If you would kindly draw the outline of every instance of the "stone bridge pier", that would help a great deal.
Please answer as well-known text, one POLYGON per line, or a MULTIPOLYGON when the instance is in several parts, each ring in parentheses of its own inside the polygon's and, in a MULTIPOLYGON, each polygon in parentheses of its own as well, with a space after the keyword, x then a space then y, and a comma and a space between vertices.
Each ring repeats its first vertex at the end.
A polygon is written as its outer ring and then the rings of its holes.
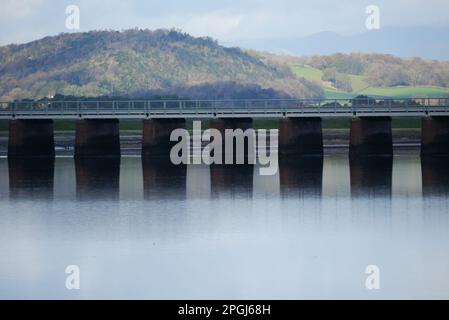
POLYGON ((171 132, 176 129, 186 129, 186 119, 147 119, 143 121, 143 129, 142 152, 142 157, 148 157, 169 158, 171 149, 177 142, 170 141, 171 132))
POLYGON ((350 156, 381 155, 392 155, 393 153, 391 117, 355 117, 351 119, 350 134, 350 156))
POLYGON ((82 120, 77 120, 76 125, 75 150, 75 157, 96 157, 100 156, 107 157, 120 157, 120 144, 119 123, 119 119, 84 119, 82 120))
MULTIPOLYGON (((231 150, 226 150, 225 145, 226 133, 225 135, 226 129, 231 129, 233 130, 240 129, 244 132, 245 130, 253 128, 253 118, 222 118, 218 119, 212 119, 210 123, 210 128, 215 129, 219 131, 222 137, 223 149, 222 148, 223 164, 226 160, 226 152, 231 150)), ((244 162, 247 163, 248 159, 249 152, 251 151, 249 143, 250 142, 246 137, 244 140, 243 154, 244 162)), ((234 140, 232 154, 228 154, 228 159, 231 159, 231 155, 234 164, 237 160, 237 155, 238 149, 234 140)))
POLYGON ((292 155, 300 156, 305 155, 312 155, 319 156, 323 155, 323 142, 321 118, 293 118, 281 119, 279 123, 279 156, 292 155))
MULTIPOLYGON (((55 146, 53 128, 53 119, 32 119, 9 119, 8 157, 55 157, 55 146)), ((393 152, 391 117, 388 117, 383 113, 369 115, 354 117, 350 120, 350 131, 349 152, 350 156, 391 156, 393 152)), ((323 156, 323 146, 322 119, 316 116, 309 117, 300 116, 279 119, 279 156, 323 156)), ((120 128, 118 119, 76 119, 75 157, 120 157, 120 128)), ((186 120, 182 118, 143 119, 142 156, 146 157, 169 158, 171 149, 178 141, 169 141, 173 129, 186 129, 186 120)), ((449 156, 449 118, 442 111, 436 115, 427 116, 422 119, 421 138, 421 156, 449 156)), ((253 145, 249 145, 250 137, 254 136, 254 131, 249 130, 242 136, 235 132, 232 136, 226 137, 225 129, 240 129, 244 131, 253 127, 253 119, 250 114, 238 119, 234 114, 231 118, 213 118, 210 123, 210 127, 218 130, 222 135, 222 139, 232 138, 234 142, 244 140, 244 162, 248 163, 250 152, 254 153, 253 145)), ((236 163, 236 143, 232 143, 234 147, 228 160, 232 158, 236 163)), ((226 158, 226 140, 223 140, 223 163, 226 158)))
POLYGON ((422 119, 421 138, 421 153, 423 156, 434 155, 438 155, 449 156, 449 116, 436 116, 434 117, 426 117, 422 119))

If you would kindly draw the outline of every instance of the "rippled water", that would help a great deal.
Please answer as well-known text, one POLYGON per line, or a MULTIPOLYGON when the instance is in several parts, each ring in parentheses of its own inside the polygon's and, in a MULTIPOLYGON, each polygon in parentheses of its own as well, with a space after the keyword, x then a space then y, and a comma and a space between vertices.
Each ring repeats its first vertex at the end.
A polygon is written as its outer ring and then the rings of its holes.
POLYGON ((350 160, 344 155, 332 154, 319 159, 281 161, 278 174, 274 176, 259 176, 259 170, 251 166, 171 166, 134 157, 75 162, 72 158, 24 161, 0 159, 0 298, 231 298, 277 299, 322 298, 449 298, 449 170, 446 160, 422 160, 416 155, 398 155, 393 158, 375 158, 368 160, 350 160), (81 272, 81 290, 66 290, 66 265, 79 265, 81 272), (380 269, 380 290, 366 290, 366 265, 377 265, 380 269))

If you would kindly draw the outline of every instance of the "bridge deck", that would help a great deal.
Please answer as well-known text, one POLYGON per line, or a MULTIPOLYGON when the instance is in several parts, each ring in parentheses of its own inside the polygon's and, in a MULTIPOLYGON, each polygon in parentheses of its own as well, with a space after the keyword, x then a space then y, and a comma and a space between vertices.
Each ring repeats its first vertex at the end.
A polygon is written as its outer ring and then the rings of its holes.
POLYGON ((94 119, 98 118, 105 119, 111 118, 126 119, 165 118, 184 118, 197 119, 220 118, 273 118, 296 117, 315 117, 330 118, 359 116, 376 117, 382 116, 397 117, 449 116, 449 98, 439 98, 389 99, 370 99, 349 100, 345 99, 319 100, 291 100, 269 99, 263 100, 140 100, 118 101, 39 101, 17 102, 0 102, 0 119, 94 119))

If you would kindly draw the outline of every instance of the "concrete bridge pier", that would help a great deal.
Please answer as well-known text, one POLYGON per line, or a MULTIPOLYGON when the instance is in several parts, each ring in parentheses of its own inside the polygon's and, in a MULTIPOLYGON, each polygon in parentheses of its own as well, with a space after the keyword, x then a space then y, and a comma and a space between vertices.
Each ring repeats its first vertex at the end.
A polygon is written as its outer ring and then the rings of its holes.
POLYGON ((55 151, 53 127, 53 120, 11 120, 9 124, 8 157, 55 157, 55 151))
POLYGON ((355 117, 351 119, 350 136, 350 156, 367 155, 393 155, 391 117, 355 117))
POLYGON ((323 142, 321 118, 317 118, 293 118, 281 119, 279 125, 279 155, 323 155, 323 142))
POLYGON ((171 132, 176 129, 186 129, 186 119, 147 119, 143 121, 143 129, 142 152, 142 157, 148 157, 169 158, 171 149, 177 142, 170 141, 171 132))
POLYGON ((438 155, 449 156, 449 116, 437 116, 433 117, 426 117, 422 119, 421 144, 421 153, 423 156, 430 155, 438 155))
MULTIPOLYGON (((253 118, 221 118, 211 120, 210 124, 210 128, 218 130, 221 134, 222 138, 222 144, 223 148, 222 151, 223 159, 223 163, 225 163, 226 157, 226 142, 225 144, 226 136, 225 130, 227 129, 235 130, 240 128, 243 132, 249 129, 253 128, 253 118)), ((243 157, 245 163, 248 163, 248 157, 250 150, 249 142, 249 138, 243 136, 244 140, 244 144, 243 157)), ((237 163, 237 152, 241 152, 237 150, 236 139, 235 137, 234 140, 232 154, 233 163, 237 163)), ((228 154, 229 159, 232 157, 228 154)))
POLYGON ((120 157, 120 140, 119 119, 84 119, 82 120, 77 120, 76 125, 75 150, 75 157, 120 157))

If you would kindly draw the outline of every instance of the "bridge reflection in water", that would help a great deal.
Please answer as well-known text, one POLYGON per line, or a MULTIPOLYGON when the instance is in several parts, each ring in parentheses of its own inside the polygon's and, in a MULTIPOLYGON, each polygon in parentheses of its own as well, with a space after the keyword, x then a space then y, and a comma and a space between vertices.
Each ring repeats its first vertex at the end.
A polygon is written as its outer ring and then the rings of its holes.
POLYGON ((382 298, 449 298, 449 264, 449 174, 445 159, 427 161, 416 154, 382 158, 350 159, 345 155, 333 154, 308 160, 280 161, 279 174, 261 177, 257 166, 200 166, 172 167, 135 157, 78 161, 68 158, 58 158, 41 162, 0 159, 0 232, 2 239, 0 272, 3 276, 4 294, 33 298, 70 298, 71 293, 62 289, 59 281, 54 282, 55 270, 64 261, 75 262, 103 275, 90 285, 86 298, 166 298, 180 298, 173 295, 181 287, 187 289, 181 294, 193 299, 215 288, 230 288, 227 292, 215 294, 236 294, 235 298, 264 297, 274 292, 284 298, 371 298, 373 293, 366 291, 357 274, 363 276, 366 264, 377 264, 390 275, 388 285, 378 292, 382 298), (39 265, 39 272, 29 270, 39 265), (110 278, 120 275, 111 283, 110 278))
MULTIPOLYGON (((252 199, 254 193, 259 197, 278 197, 288 199, 329 196, 346 195, 348 190, 352 200, 365 199, 382 200, 383 205, 374 210, 391 211, 391 199, 394 193, 406 197, 416 197, 420 195, 436 205, 436 199, 449 198, 449 169, 446 157, 421 157, 395 158, 387 156, 357 157, 333 156, 321 157, 301 157, 279 158, 279 172, 273 176, 259 176, 259 168, 252 165, 173 165, 167 160, 147 158, 80 158, 74 160, 65 158, 17 158, 3 159, 9 173, 2 180, 8 189, 7 193, 11 199, 52 199, 55 193, 58 198, 70 198, 69 193, 75 193, 78 200, 118 200, 122 198, 145 199, 159 199, 216 198, 224 197, 252 199), (413 186, 407 187, 407 179, 417 175, 421 171, 420 181, 409 181, 413 186), (393 162, 402 167, 393 169, 393 162), (397 170, 395 179, 393 175, 393 170, 397 170), (124 161, 126 168, 120 168, 124 161), (121 189, 134 189, 127 192, 121 189), (55 179, 58 185, 55 190, 55 179)), ((376 200, 376 206, 381 205, 376 200)))
POLYGON ((323 157, 300 157, 294 158, 280 157, 279 162, 280 191, 281 197, 292 198, 319 197, 322 195, 323 177, 323 157))

